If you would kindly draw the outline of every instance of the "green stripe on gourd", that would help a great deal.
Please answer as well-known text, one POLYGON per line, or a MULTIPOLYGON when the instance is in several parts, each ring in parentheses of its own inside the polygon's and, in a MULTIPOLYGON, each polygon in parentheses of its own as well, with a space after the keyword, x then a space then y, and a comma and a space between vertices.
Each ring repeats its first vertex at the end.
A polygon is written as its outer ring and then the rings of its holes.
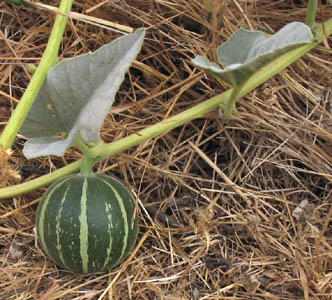
POLYGON ((130 192, 120 181, 110 176, 99 174, 91 176, 85 176, 77 174, 62 178, 51 185, 42 198, 37 211, 37 233, 39 242, 46 255, 62 267, 78 273, 91 273, 105 271, 121 262, 128 254, 134 245, 137 235, 137 220, 135 203, 130 192))

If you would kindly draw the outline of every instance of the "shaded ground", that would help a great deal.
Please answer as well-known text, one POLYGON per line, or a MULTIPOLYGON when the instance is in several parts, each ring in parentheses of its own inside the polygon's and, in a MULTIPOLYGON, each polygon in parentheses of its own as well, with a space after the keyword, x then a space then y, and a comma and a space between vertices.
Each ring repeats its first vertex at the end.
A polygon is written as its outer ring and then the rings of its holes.
MULTIPOLYGON (((331 50, 321 45, 237 103, 238 113, 230 120, 224 120, 215 112, 112 158, 98 166, 98 170, 118 176, 135 191, 138 199, 141 229, 139 243, 130 261, 107 274, 83 276, 61 270, 45 258, 35 244, 33 232, 36 204, 43 191, 36 191, 20 197, 0 202, 0 299, 235 299, 329 299, 332 292, 332 230, 331 226, 332 130, 331 50)), ((143 26, 150 28, 138 61, 128 74, 102 132, 103 140, 109 142, 137 131, 225 91, 228 87, 194 68, 190 61, 196 54, 207 55, 211 60, 215 58, 215 49, 239 27, 273 32, 292 21, 303 21, 305 17, 305 1, 203 1, 199 0, 141 1, 88 1, 78 1, 72 10, 135 28, 143 26)), ((53 13, 0 3, 0 108, 1 122, 5 122, 28 84, 27 63, 38 63, 45 47, 54 19, 53 13)), ((59 59, 93 51, 121 34, 116 31, 73 19, 67 28, 59 59)), ((12 162, 17 171, 9 179, 12 184, 39 176, 77 159, 81 154, 71 149, 63 159, 52 157, 27 162, 21 152, 23 138, 19 136, 15 144, 12 162)), ((320 10, 318 20, 326 20, 332 16, 332 8, 324 4, 320 10)), ((42 1, 57 7, 60 1, 42 1)))

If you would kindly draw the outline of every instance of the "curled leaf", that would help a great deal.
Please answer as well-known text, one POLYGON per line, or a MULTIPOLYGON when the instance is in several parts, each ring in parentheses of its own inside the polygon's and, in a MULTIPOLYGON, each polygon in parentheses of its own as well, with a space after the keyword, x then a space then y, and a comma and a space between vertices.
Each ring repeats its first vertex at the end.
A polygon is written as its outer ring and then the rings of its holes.
POLYGON ((240 29, 235 32, 228 41, 218 47, 217 51, 218 59, 218 63, 223 66, 224 70, 217 64, 209 61, 205 56, 197 56, 192 60, 193 64, 199 68, 207 71, 231 85, 234 86, 238 85, 249 77, 253 73, 276 58, 291 50, 311 42, 313 38, 311 30, 308 26, 300 22, 293 22, 285 26, 275 34, 269 37, 261 31, 249 31, 244 29, 240 29))

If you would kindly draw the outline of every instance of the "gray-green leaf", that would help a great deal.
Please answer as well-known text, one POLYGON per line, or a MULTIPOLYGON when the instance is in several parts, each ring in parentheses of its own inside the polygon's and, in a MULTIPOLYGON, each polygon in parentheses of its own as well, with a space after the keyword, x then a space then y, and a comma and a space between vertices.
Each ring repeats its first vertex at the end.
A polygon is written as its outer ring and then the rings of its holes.
POLYGON ((99 139, 99 132, 105 118, 114 101, 115 96, 124 78, 125 74, 140 51, 145 35, 145 29, 138 29, 135 33, 126 35, 117 39, 94 52, 67 59, 54 66, 49 72, 46 80, 21 129, 21 133, 29 139, 25 144, 23 151, 27 158, 49 155, 62 156, 68 147, 72 146, 79 131, 86 142, 98 143, 99 139), (67 137, 63 139, 58 138, 60 133, 66 133, 67 137))
POLYGON ((244 29, 240 29, 235 32, 228 41, 218 47, 217 51, 218 57, 218 61, 224 68, 223 70, 218 64, 211 62, 204 56, 197 56, 192 60, 193 64, 199 68, 207 71, 231 85, 234 86, 238 85, 250 76, 254 72, 281 55, 293 49, 304 45, 311 42, 313 38, 311 30, 308 26, 300 22, 294 22, 285 26, 275 34, 269 37, 261 31, 249 31, 244 29))

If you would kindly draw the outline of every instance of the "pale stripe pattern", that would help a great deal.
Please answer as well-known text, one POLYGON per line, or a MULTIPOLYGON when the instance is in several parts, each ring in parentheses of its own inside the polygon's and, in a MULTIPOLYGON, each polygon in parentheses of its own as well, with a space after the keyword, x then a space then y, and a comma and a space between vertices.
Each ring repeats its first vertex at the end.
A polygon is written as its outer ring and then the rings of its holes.
POLYGON ((87 178, 85 178, 83 184, 81 198, 81 213, 79 217, 80 225, 80 252, 82 263, 82 268, 84 273, 88 273, 88 264, 89 260, 88 251, 88 236, 89 230, 88 226, 87 209, 87 196, 88 182, 87 178))
POLYGON ((129 229, 128 218, 126 210, 123 203, 123 200, 120 195, 117 191, 108 181, 104 180, 105 183, 110 187, 114 194, 121 210, 122 217, 123 221, 124 232, 122 249, 121 250, 121 254, 116 264, 123 258, 125 251, 127 247, 128 236, 129 234, 129 229))

